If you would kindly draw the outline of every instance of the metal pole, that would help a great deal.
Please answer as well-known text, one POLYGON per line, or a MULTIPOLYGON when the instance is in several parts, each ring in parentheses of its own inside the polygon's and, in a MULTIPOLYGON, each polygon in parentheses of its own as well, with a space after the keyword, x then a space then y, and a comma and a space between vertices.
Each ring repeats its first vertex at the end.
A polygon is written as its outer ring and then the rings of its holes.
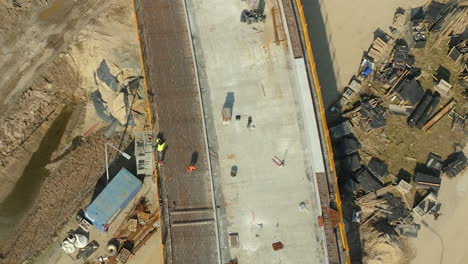
POLYGON ((115 149, 116 150, 124 157, 128 160, 132 159, 130 158, 132 157, 128 154, 122 151, 121 151, 115 147, 111 144, 109 143, 105 143, 105 155, 106 167, 106 171, 107 185, 109 182, 109 169, 108 158, 107 147, 108 145, 115 149))
POLYGON ((105 145, 105 159, 106 165, 106 169, 107 185, 109 182, 109 174, 108 165, 108 161, 107 146, 107 142, 105 145))
POLYGON ((127 159, 130 159, 131 157, 130 155, 120 150, 111 144, 110 143, 106 143, 106 147, 108 145, 110 146, 117 151, 123 156, 127 159))

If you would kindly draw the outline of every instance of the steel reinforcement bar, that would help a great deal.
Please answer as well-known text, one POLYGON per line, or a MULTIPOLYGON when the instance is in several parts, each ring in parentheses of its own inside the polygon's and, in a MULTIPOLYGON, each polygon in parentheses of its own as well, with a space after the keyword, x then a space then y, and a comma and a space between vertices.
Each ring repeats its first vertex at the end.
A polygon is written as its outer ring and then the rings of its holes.
MULTIPOLYGON (((142 68, 142 72, 143 82, 145 93, 145 102, 147 117, 147 125, 148 129, 153 130, 153 114, 151 109, 151 103, 149 95, 148 86, 146 75, 146 71, 143 56, 143 50, 141 41, 140 34, 136 3, 135 0, 131 0, 131 3, 134 20, 136 31, 136 36, 138 44, 139 50, 139 61, 142 68)), ((155 184, 155 200, 158 201, 156 210, 159 214, 159 215, 162 220, 163 214, 159 205, 160 197, 158 181, 158 177, 157 164, 155 159, 155 155, 153 155, 153 180, 155 184)), ((165 264, 164 257, 164 246, 162 243, 159 248, 161 257, 161 264, 165 264)), ((163 229, 164 231, 163 221, 159 221, 160 223, 160 240, 163 241, 163 229)))

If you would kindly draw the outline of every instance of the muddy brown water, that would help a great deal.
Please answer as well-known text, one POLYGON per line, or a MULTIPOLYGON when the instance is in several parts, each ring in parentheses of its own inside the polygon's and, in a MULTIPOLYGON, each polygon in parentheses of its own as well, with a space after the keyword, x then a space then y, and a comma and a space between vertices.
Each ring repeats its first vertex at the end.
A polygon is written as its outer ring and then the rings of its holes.
POLYGON ((21 176, 13 190, 0 204, 0 243, 10 238, 15 232, 18 224, 32 206, 46 177, 49 175, 49 171, 45 167, 50 161, 53 153, 57 148, 65 131, 73 110, 73 106, 66 106, 59 115, 53 122, 42 140, 36 152, 32 155, 21 176))

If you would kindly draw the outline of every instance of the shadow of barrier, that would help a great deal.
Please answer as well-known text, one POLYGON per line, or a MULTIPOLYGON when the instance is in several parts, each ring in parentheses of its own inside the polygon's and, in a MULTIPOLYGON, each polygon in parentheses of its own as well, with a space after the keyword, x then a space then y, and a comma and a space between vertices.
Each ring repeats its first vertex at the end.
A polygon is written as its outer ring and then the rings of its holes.
POLYGON ((351 263, 347 238, 343 216, 342 207, 338 185, 331 141, 326 120, 326 113, 322 97, 322 93, 316 69, 316 66, 308 31, 307 24, 302 5, 301 0, 293 0, 295 4, 296 17, 299 21, 300 33, 302 33, 302 40, 304 48, 306 52, 306 57, 304 58, 309 71, 309 75, 312 79, 311 81, 314 87, 312 94, 316 97, 316 101, 318 104, 318 111, 320 115, 323 140, 327 151, 328 166, 329 172, 326 174, 332 174, 333 177, 327 177, 329 186, 332 185, 334 194, 334 200, 338 213, 338 227, 341 243, 337 241, 335 242, 340 244, 341 249, 345 254, 344 258, 345 263, 351 263))

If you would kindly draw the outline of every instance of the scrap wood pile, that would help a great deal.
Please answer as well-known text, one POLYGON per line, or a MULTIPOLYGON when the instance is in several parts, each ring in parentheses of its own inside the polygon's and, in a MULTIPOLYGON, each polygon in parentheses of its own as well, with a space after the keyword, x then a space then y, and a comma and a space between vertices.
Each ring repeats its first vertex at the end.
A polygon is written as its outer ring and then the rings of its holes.
POLYGON ((440 30, 434 34, 435 40, 433 45, 431 46, 430 51, 433 49, 440 48, 448 49, 448 57, 458 69, 458 74, 457 79, 464 90, 463 95, 468 98, 468 22, 468 1, 461 1, 461 2, 453 6, 448 15, 443 18, 440 23, 440 30))
POLYGON ((382 102, 380 98, 367 95, 362 95, 360 99, 360 105, 352 110, 342 114, 345 117, 350 118, 353 124, 358 124, 363 130, 368 132, 372 129, 381 128, 385 126, 386 124, 385 118, 386 112, 382 106, 382 102))
MULTIPOLYGON (((343 184, 347 192, 353 193, 356 204, 358 208, 353 215, 353 221, 362 225, 374 222, 384 218, 387 226, 387 230, 391 230, 394 235, 417 237, 420 226, 414 222, 416 216, 419 221, 427 215, 433 215, 436 220, 440 214, 441 204, 437 199, 437 195, 441 184, 441 176, 455 177, 468 168, 467 158, 463 152, 457 151, 444 160, 438 155, 434 153, 429 153, 426 163, 422 166, 417 167, 411 180, 406 181, 403 179, 389 183, 385 183, 385 179, 389 174, 384 163, 374 157, 367 165, 361 165, 358 171, 352 174, 353 176, 345 179, 343 184), (415 199, 413 203, 410 203, 416 191, 423 198, 419 200, 415 199)), ((380 226, 385 222, 380 221, 380 226)))
POLYGON ((455 3, 447 7, 446 15, 440 18, 440 20, 435 23, 435 31, 434 29, 435 40, 434 44, 431 46, 430 50, 440 47, 442 44, 447 45, 451 45, 451 40, 452 42, 454 36, 465 33, 467 28, 468 22, 468 1, 463 1, 459 3, 460 4, 455 3))
MULTIPOLYGON (((444 4, 432 1, 426 6, 413 9, 409 12, 399 7, 395 14, 393 29, 401 29, 408 19, 410 34, 395 34, 391 36, 379 28, 375 33, 376 37, 369 49, 365 54, 356 74, 344 89, 340 98, 329 110, 333 112, 340 108, 346 115, 364 114, 361 110, 363 101, 362 97, 374 96, 374 99, 378 100, 389 110, 385 111, 374 107, 376 111, 372 110, 370 124, 360 122, 366 115, 358 115, 355 123, 367 131, 386 126, 384 121, 386 112, 393 115, 402 115, 408 117, 408 125, 427 131, 443 117, 452 111, 460 101, 468 99, 468 6, 467 2, 444 4), (433 46, 437 47, 444 39, 447 46, 447 55, 454 63, 449 67, 460 69, 456 80, 451 80, 456 84, 450 83, 450 71, 442 65, 433 65, 434 73, 415 66, 416 58, 410 54, 411 50, 425 48, 426 36, 429 31, 435 37, 433 46), (432 75, 433 83, 432 87, 422 87, 419 79, 427 74, 432 75), (459 97, 454 91, 454 85, 463 87, 465 99, 459 97), (424 38, 424 45, 420 44, 424 38), (416 40, 415 34, 419 36, 416 40)), ((466 118, 466 108, 453 120, 453 129, 464 129, 466 118)))
POLYGON ((159 214, 155 213, 151 213, 148 201, 145 197, 141 197, 139 201, 127 216, 113 236, 113 242, 110 243, 108 252, 109 256, 108 263, 125 263, 131 256, 136 254, 137 252, 159 228, 159 214))
POLYGON ((358 209, 353 212, 353 221, 364 225, 374 223, 385 224, 386 228, 380 229, 397 236, 405 236, 416 237, 420 226, 416 223, 422 218, 432 214, 437 219, 441 205, 437 198, 442 176, 455 177, 467 168, 466 156, 459 150, 444 160, 437 154, 429 153, 424 166, 415 166, 414 173, 410 174, 408 179, 397 178, 389 173, 385 160, 380 160, 368 153, 355 135, 365 135, 370 132, 382 133, 388 129, 386 119, 391 115, 405 117, 409 132, 419 129, 426 132, 445 116, 452 118, 452 130, 466 133, 466 125, 467 115, 466 108, 455 110, 457 105, 467 105, 467 100, 459 96, 458 86, 466 85, 466 94, 468 98, 468 72, 467 55, 468 49, 467 10, 467 1, 447 4, 432 2, 425 6, 411 10, 397 9, 391 30, 392 37, 381 30, 364 56, 356 74, 343 92, 341 98, 328 110, 341 115, 330 129, 339 176, 339 184, 347 193, 351 193, 358 209), (450 71, 442 65, 423 67, 417 66, 419 57, 412 56, 413 49, 442 49, 438 45, 445 42, 447 46, 446 55, 452 60, 451 69, 461 69, 458 82, 450 78, 450 71), (432 86, 420 81, 426 76, 432 79, 432 86), (361 158, 363 154, 371 159, 367 164, 362 164, 361 158), (409 32, 405 32, 404 24, 408 25, 409 32), (462 55, 456 57, 452 55, 457 52, 462 55), (341 109, 343 113, 337 113, 337 109, 341 109), (426 47, 426 42, 431 44, 426 47))

